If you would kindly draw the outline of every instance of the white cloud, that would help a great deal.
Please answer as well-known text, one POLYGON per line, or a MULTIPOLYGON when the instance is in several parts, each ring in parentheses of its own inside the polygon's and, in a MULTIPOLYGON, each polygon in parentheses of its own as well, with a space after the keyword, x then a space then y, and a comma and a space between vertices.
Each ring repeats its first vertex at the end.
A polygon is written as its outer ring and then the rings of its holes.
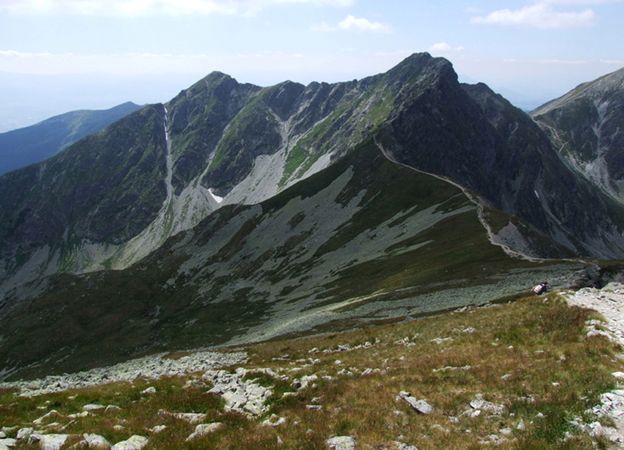
POLYGON ((604 4, 621 2, 623 0, 542 0, 546 3, 564 5, 600 5, 604 4))
POLYGON ((605 60, 600 60, 601 63, 611 65, 624 66, 624 59, 603 59, 605 60))
POLYGON ((353 30, 373 32, 388 32, 391 30, 388 25, 380 22, 371 21, 365 18, 349 15, 344 19, 338 23, 338 27, 343 30, 353 30))
POLYGON ((464 46, 460 46, 454 47, 452 46, 446 42, 439 42, 434 44, 429 48, 430 52, 435 53, 445 53, 460 52, 464 50, 464 46))
POLYGON ((44 52, 25 52, 6 49, 0 51, 0 72, 50 75, 83 74, 93 73, 119 75, 139 75, 152 73, 165 74, 186 74, 190 73, 205 74, 212 70, 238 70, 242 67, 246 68, 253 67, 259 70, 276 70, 295 65, 305 65, 307 58, 302 53, 281 52, 277 51, 240 54, 216 55, 199 53, 183 54, 137 52, 101 54, 52 53, 44 52))
POLYGON ((582 1, 578 0, 548 0, 530 4, 515 10, 509 9, 503 9, 494 11, 484 16, 476 16, 471 19, 471 23, 482 24, 509 25, 524 26, 545 29, 576 27, 580 27, 594 25, 596 18, 596 13, 591 9, 562 11, 553 7, 552 4, 569 5, 597 4, 596 1, 586 0, 582 1))
POLYGON ((375 32, 378 33, 390 33, 392 30, 391 26, 385 23, 373 21, 362 17, 356 17, 352 15, 349 15, 336 25, 331 25, 325 22, 322 22, 311 26, 312 31, 322 32, 345 31, 375 32))
POLYGON ((165 15, 176 16, 197 14, 204 15, 212 14, 241 15, 252 15, 268 7, 287 4, 306 4, 320 6, 347 7, 352 6, 356 0, 1 0, 0 5, 0 12, 31 15, 53 14, 72 15, 91 15, 128 17, 158 15, 165 15))

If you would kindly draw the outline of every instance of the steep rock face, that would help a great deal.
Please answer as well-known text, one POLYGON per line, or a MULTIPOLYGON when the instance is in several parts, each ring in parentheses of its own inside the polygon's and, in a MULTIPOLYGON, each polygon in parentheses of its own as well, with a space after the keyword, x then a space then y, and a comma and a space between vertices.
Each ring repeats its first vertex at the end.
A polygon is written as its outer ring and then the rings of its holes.
MULTIPOLYGON (((313 83, 307 86, 289 82, 265 88, 240 83, 225 74, 214 72, 164 105, 149 105, 138 117, 151 113, 149 123, 140 123, 131 119, 116 124, 97 137, 80 142, 46 163, 48 177, 58 179, 57 183, 42 182, 35 176, 44 166, 33 167, 0 180, 0 193, 5 200, 3 215, 13 218, 5 224, 5 228, 15 227, 30 211, 33 226, 47 227, 41 196, 19 195, 28 183, 56 198, 68 200, 65 190, 72 188, 76 192, 93 193, 80 202, 67 202, 64 207, 67 212, 53 233, 7 232, 8 245, 22 250, 18 252, 0 250, 0 278, 7 287, 58 271, 81 272, 109 268, 123 268, 137 261, 160 246, 171 235, 194 226, 214 210, 226 204, 253 204, 273 196, 288 186, 320 170, 369 135, 375 124, 381 123, 387 116, 388 99, 392 97, 380 77, 339 84, 313 83), (121 200, 133 198, 138 217, 108 214, 106 218, 88 211, 93 210, 110 213, 105 204, 112 198, 104 189, 115 179, 115 190, 128 186, 116 178, 104 180, 87 173, 86 165, 96 166, 93 172, 141 173, 127 194, 116 191, 121 200), (98 227, 111 230, 109 234, 84 232, 84 224, 73 224, 86 214, 90 216, 88 228, 98 227), (82 177, 76 182, 72 166, 67 161, 74 158, 85 163, 82 177), (160 168, 157 174, 143 164, 135 165, 144 158, 160 168), (145 141, 133 141, 127 126, 135 126, 133 132, 145 141), (117 155, 133 148, 133 159, 117 155), (88 155, 93 146, 98 148, 96 160, 88 155), (158 143, 158 152, 153 152, 152 143, 158 143)), ((126 202, 118 202, 120 210, 128 211, 126 202)))
MULTIPOLYGON (((622 208, 581 179, 563 163, 543 132, 529 117, 482 84, 471 86, 460 86, 449 62, 439 59, 437 67, 430 63, 420 76, 419 89, 410 89, 384 126, 379 139, 392 158, 402 163, 448 178, 478 194, 485 202, 512 215, 517 216, 575 254, 608 257, 616 257, 624 252, 622 208)), ((411 74, 415 71, 408 69, 411 64, 423 65, 418 61, 409 59, 401 64, 407 66, 402 73, 411 74)))
POLYGON ((240 111, 260 88, 249 84, 240 84, 227 75, 218 72, 215 71, 189 88, 183 91, 170 101, 167 106, 170 111, 170 132, 172 141, 173 157, 173 184, 177 195, 196 177, 200 175, 207 163, 209 157, 221 139, 228 124, 240 111))
POLYGON ((50 157, 84 137, 99 131, 140 108, 140 106, 128 102, 106 110, 94 110, 74 111, 50 118, 34 125, 0 134, 0 175, 41 161, 50 157))
POLYGON ((572 167, 582 174, 585 178, 619 202, 624 204, 624 68, 590 82, 582 84, 560 98, 554 100, 536 109, 530 114, 550 136, 553 143, 572 167))
POLYGON ((22 289, 11 291, 0 305, 0 366, 19 375, 78 369, 123 360, 133 356, 168 349, 259 340, 320 327, 332 322, 351 323, 424 313, 473 304, 524 291, 535 279, 560 277, 560 270, 570 272, 571 266, 557 267, 555 263, 536 263, 511 258, 499 247, 491 244, 477 214, 477 206, 458 188, 434 177, 389 162, 372 142, 362 145, 332 165, 259 205, 228 205, 211 214, 196 227, 172 237, 159 250, 125 270, 76 275, 63 274, 47 278, 36 294, 24 297, 22 289))

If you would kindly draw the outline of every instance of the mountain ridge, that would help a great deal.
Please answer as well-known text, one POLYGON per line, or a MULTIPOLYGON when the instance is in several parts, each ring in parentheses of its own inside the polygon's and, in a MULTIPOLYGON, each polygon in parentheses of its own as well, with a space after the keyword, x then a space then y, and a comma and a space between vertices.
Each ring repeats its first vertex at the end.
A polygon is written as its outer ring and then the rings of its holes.
POLYGON ((568 165, 588 181, 620 204, 624 204, 624 158, 621 151, 624 145, 621 128, 624 118, 624 68, 590 82, 584 83, 560 97, 534 110, 531 114, 534 119, 545 131, 568 165))
POLYGON ((141 107, 129 101, 105 110, 77 110, 52 117, 27 127, 0 133, 0 175, 47 159, 70 145, 87 136, 103 129, 132 112, 137 110, 141 107))
MULTIPOLYGON (((624 253, 622 209, 575 175, 562 163, 546 135, 525 114, 481 84, 474 87, 459 84, 451 62, 425 53, 412 55, 387 72, 358 80, 332 84, 314 82, 304 86, 290 81, 263 88, 241 83, 220 72, 212 72, 165 104, 148 106, 116 125, 106 136, 96 136, 73 145, 75 171, 86 171, 90 160, 81 157, 93 145, 108 153, 106 140, 117 133, 117 151, 132 152, 153 176, 140 176, 137 180, 125 179, 120 197, 137 202, 135 217, 121 215, 110 223, 101 224, 101 203, 115 205, 116 199, 103 194, 62 216, 55 236, 44 240, 39 232, 32 236, 26 232, 46 210, 45 199, 49 192, 69 203, 71 190, 90 192, 94 187, 88 177, 78 178, 73 185, 62 186, 58 181, 75 175, 63 174, 63 163, 51 172, 56 160, 25 174, 0 179, 0 194, 14 197, 13 203, 0 205, 0 215, 5 223, 0 248, 0 274, 6 290, 45 274, 127 268, 156 249, 171 236, 196 225, 214 211, 228 204, 254 204, 269 198, 339 160, 367 139, 376 138, 396 161, 444 178, 471 190, 484 205, 519 219, 497 227, 507 236, 498 240, 522 247, 521 252, 533 257, 574 255, 612 257, 624 253), (123 139, 123 128, 135 126, 144 127, 135 133, 153 144, 142 151, 141 146, 123 139), (39 177, 40 195, 29 185, 39 177), (30 192, 27 198, 12 194, 12 190, 30 192), (571 192, 579 201, 564 202, 571 192), (100 227, 108 228, 110 233, 92 232, 100 227), (535 161, 541 161, 543 167, 535 171, 535 161), (133 125, 142 114, 150 117, 133 125), (532 235, 543 236, 537 240, 526 237, 532 235), (579 206, 591 204, 591 211, 579 206)), ((121 174, 130 172, 135 162, 125 159, 115 166, 121 174)), ((118 184, 114 177, 103 177, 98 185, 118 184)))
POLYGON ((566 284, 571 272, 584 267, 577 263, 511 259, 499 245, 492 245, 473 201, 459 188, 443 180, 388 161, 374 142, 368 142, 327 168, 257 205, 225 205, 193 228, 171 237, 159 249, 126 269, 76 275, 59 274, 31 283, 30 288, 10 290, 0 307, 0 362, 22 376, 39 371, 64 371, 161 351, 222 344, 230 345, 269 339, 283 334, 309 332, 337 322, 362 323, 410 314, 416 315, 472 304, 480 304, 524 291, 534 279, 543 277, 566 284), (38 346, 24 345, 34 339, 38 346))

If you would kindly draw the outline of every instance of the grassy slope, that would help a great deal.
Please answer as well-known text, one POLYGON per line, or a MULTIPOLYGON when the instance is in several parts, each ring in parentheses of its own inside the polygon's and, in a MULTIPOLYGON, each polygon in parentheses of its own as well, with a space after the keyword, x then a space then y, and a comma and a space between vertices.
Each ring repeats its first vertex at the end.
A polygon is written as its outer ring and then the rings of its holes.
MULTIPOLYGON (((63 275, 51 278, 46 292, 31 301, 16 301, 0 319, 0 361, 8 367, 39 362, 20 376, 31 376, 54 371, 79 370, 157 351, 221 344, 247 336, 250 329, 260 333, 287 320, 312 317, 325 305, 354 300, 359 302, 326 315, 323 321, 360 321, 426 313, 493 300, 501 296, 515 294, 545 276, 541 271, 557 264, 538 264, 509 258, 499 247, 491 245, 471 203, 458 189, 442 181, 391 164, 373 146, 363 146, 358 152, 256 207, 224 207, 208 218, 193 231, 175 236, 161 249, 130 269, 77 276, 63 275), (462 207, 462 211, 421 228, 418 222, 430 220, 431 212, 452 213, 462 207), (337 191, 336 181, 352 171, 354 175, 337 191), (356 201, 359 209, 345 206, 356 201)), ((320 324, 312 320, 295 330, 285 329, 282 334, 314 328, 320 324)), ((255 340, 267 339, 257 334, 255 340)))
MULTIPOLYGON (((480 440, 505 428, 513 430, 501 448, 541 449, 545 448, 582 449, 592 447, 588 437, 577 433, 568 422, 577 415, 592 420, 584 411, 598 402, 599 394, 614 387, 610 372, 622 366, 615 358, 618 349, 602 337, 586 338, 583 331, 585 321, 594 317, 590 311, 565 305, 555 294, 546 299, 533 297, 506 304, 431 317, 403 323, 372 326, 344 333, 277 341, 245 347, 251 358, 246 368, 269 367, 288 375, 290 382, 278 381, 262 375, 262 383, 276 387, 269 411, 287 419, 286 424, 275 428, 259 425, 264 418, 251 419, 224 412, 219 398, 206 394, 209 385, 181 388, 186 380, 199 378, 201 374, 150 382, 144 380, 66 392, 32 398, 17 398, 10 391, 0 393, 0 417, 4 426, 26 426, 53 407, 63 415, 78 412, 85 403, 115 404, 123 408, 118 412, 98 413, 72 422, 63 429, 65 433, 99 432, 114 443, 136 433, 150 437, 149 449, 276 449, 278 437, 283 443, 280 448, 295 449, 322 449, 327 438, 336 435, 352 435, 358 440, 359 448, 379 448, 399 439, 422 449, 481 449, 480 440), (209 421, 223 421, 227 427, 213 435, 186 444, 184 440, 194 426, 157 414, 160 408, 175 412, 207 412, 209 421), (481 415, 473 418, 461 415, 476 394, 483 394, 485 399, 506 406, 502 416, 481 415), (332 376, 332 380, 321 380, 292 397, 280 398, 294 378, 313 373, 332 376), (394 396, 405 389, 418 398, 426 399, 434 408, 433 415, 419 415, 394 396), (372 347, 337 353, 323 353, 323 349, 334 349, 340 344, 358 345, 366 341, 375 343, 372 347), (151 434, 146 428, 165 423, 169 429, 158 435, 151 434), (360 372, 368 367, 383 369, 382 373, 361 377, 360 372), (140 391, 153 384, 158 393, 141 396, 140 391), (321 404, 321 411, 308 410, 306 404, 321 404), (467 370, 436 370, 448 367, 470 366, 467 370), (355 373, 351 376, 337 374, 343 367, 355 373), (436 338, 452 338, 440 344, 431 341, 436 338), (515 428, 520 421, 524 422, 526 431, 515 428), (113 425, 124 425, 124 430, 114 430, 113 425), (458 417, 458 423, 450 422, 449 417, 458 417), (564 442, 566 432, 573 434, 564 442)), ((62 428, 70 421, 66 416, 46 421, 57 421, 62 428)))

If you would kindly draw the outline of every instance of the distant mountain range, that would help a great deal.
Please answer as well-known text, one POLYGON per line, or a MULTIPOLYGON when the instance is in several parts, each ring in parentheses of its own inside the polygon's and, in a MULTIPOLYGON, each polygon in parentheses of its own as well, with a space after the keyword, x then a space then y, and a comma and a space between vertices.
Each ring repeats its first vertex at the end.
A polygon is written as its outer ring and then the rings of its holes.
POLYGON ((141 108, 139 105, 128 102, 106 110, 83 110, 70 112, 53 117, 31 126, 3 133, 0 133, 0 175, 44 160, 58 153, 58 152, 86 136, 100 131, 116 121, 141 108))
MULTIPOLYGON (((424 313, 469 304, 478 304, 520 292, 538 278, 561 278, 584 265, 559 258, 622 258, 624 254, 624 207, 617 196, 584 172, 562 148, 565 122, 545 121, 548 105, 537 110, 532 118, 482 84, 460 84, 450 62, 422 53, 411 56, 386 73, 351 82, 301 84, 286 82, 266 88, 240 83, 225 74, 213 72, 165 104, 147 105, 96 134, 86 137, 50 159, 0 177, 0 364, 11 374, 34 374, 46 370, 74 369, 164 349, 261 339, 336 324, 424 313)), ((593 129, 594 116, 578 113, 574 130, 593 129)), ((622 168, 614 158, 612 173, 622 168)))

